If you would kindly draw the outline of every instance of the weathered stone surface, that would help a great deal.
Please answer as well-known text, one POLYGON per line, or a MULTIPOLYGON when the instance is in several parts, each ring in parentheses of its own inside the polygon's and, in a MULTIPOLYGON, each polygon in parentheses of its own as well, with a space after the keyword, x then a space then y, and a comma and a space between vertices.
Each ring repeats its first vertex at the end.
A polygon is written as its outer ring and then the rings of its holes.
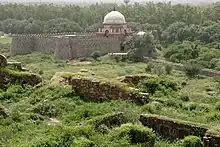
POLYGON ((42 82, 42 80, 41 76, 33 73, 23 72, 14 71, 9 69, 1 69, 0 72, 0 88, 5 87, 3 86, 8 84, 6 83, 11 83, 28 84, 34 86, 42 82))
POLYGON ((99 37, 92 35, 75 36, 73 37, 56 36, 50 35, 52 36, 40 35, 17 35, 19 36, 14 36, 12 42, 12 53, 15 54, 25 54, 33 52, 39 52, 49 54, 54 54, 58 60, 59 59, 68 60, 77 58, 86 57, 90 56, 92 52, 96 51, 100 51, 100 54, 103 55, 107 54, 110 52, 120 52, 122 39, 115 37, 109 38, 99 37))
POLYGON ((32 73, 29 74, 23 77, 21 77, 21 80, 22 84, 28 84, 34 86, 42 82, 42 79, 40 75, 32 73))
POLYGON ((186 136, 193 135, 198 136, 202 138, 204 137, 206 132, 208 129, 208 127, 204 126, 198 126, 194 124, 187 122, 177 120, 159 116, 155 115, 141 115, 140 118, 141 123, 145 126, 152 128, 155 132, 166 138, 173 139, 171 140, 178 139, 182 139, 186 136))
POLYGON ((196 125, 198 124, 193 124, 189 122, 182 121, 159 116, 155 115, 141 115, 139 120, 143 125, 153 129, 155 132, 166 138, 174 140, 177 139, 182 139, 186 136, 192 135, 200 137, 203 140, 204 144, 205 147, 219 147, 220 145, 220 131, 215 129, 210 129, 206 126, 196 125))
POLYGON ((142 104, 144 104, 148 102, 148 96, 147 98, 146 94, 142 94, 131 88, 132 87, 124 86, 125 87, 110 82, 92 81, 92 79, 82 78, 75 78, 73 77, 70 81, 70 83, 75 91, 82 96, 92 100, 98 101, 109 100, 121 99, 124 100, 130 100, 137 103, 142 104))
POLYGON ((16 69, 21 70, 23 71, 22 67, 21 62, 8 62, 7 68, 8 67, 10 66, 16 69))
POLYGON ((7 65, 7 59, 4 55, 0 54, 0 67, 6 67, 7 65))
POLYGON ((219 147, 220 145, 220 130, 215 130, 211 129, 207 131, 204 138, 204 143, 205 147, 219 147))

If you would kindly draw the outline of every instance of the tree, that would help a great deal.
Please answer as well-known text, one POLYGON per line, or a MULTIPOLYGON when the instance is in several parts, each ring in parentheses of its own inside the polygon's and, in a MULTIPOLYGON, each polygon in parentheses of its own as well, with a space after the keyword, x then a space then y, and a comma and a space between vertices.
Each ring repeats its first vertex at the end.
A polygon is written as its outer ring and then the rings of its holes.
POLYGON ((40 21, 33 21, 31 22, 27 25, 25 26, 24 31, 25 33, 32 34, 36 34, 43 33, 44 25, 44 23, 40 21))
POLYGON ((175 62, 179 62, 186 61, 190 59, 197 59, 195 58, 199 57, 199 53, 200 49, 198 44, 195 44, 194 42, 186 41, 182 42, 184 43, 180 43, 178 42, 171 45, 169 45, 164 54, 164 57, 169 60, 175 62))
POLYGON ((155 52, 156 52, 155 43, 154 37, 151 32, 147 32, 143 35, 135 35, 132 37, 127 38, 127 40, 125 40, 124 45, 127 46, 129 56, 133 58, 134 61, 140 61, 142 60, 144 56, 154 56, 155 52))

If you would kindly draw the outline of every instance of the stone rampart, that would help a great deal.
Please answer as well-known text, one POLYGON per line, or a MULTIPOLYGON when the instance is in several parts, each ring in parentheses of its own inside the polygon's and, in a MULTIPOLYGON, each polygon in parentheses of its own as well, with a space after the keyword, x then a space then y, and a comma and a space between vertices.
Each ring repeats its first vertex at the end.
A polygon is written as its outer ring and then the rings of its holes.
POLYGON ((118 84, 112 82, 108 82, 100 81, 101 80, 96 81, 93 79, 84 78, 80 78, 74 77, 75 78, 71 78, 70 83, 75 91, 80 95, 91 100, 97 101, 112 100, 122 99, 123 100, 129 100, 140 104, 144 104, 148 102, 148 96, 144 95, 132 88, 122 83, 118 84))
POLYGON ((54 54, 56 46, 56 38, 54 37, 34 37, 34 44, 33 51, 38 52, 49 54, 54 54))
POLYGON ((166 138, 173 140, 179 139, 183 139, 186 136, 192 135, 200 137, 203 140, 205 147, 219 147, 220 145, 220 135, 219 131, 216 136, 216 130, 213 131, 209 131, 211 130, 206 126, 199 125, 197 124, 193 124, 190 122, 182 121, 169 118, 155 115, 140 115, 139 121, 140 119, 140 121, 143 125, 153 129, 155 132, 166 138))
POLYGON ((66 59, 66 60, 75 58, 86 57, 90 56, 92 52, 96 51, 100 51, 101 55, 104 55, 110 52, 120 52, 121 42, 121 37, 107 38, 95 36, 93 35, 95 34, 87 35, 80 35, 76 36, 72 35, 67 36, 61 35, 60 34, 56 36, 55 34, 37 34, 33 35, 15 35, 13 36, 12 45, 12 53, 15 54, 27 54, 33 52, 38 52, 50 54, 55 54, 58 60, 59 59, 66 59))

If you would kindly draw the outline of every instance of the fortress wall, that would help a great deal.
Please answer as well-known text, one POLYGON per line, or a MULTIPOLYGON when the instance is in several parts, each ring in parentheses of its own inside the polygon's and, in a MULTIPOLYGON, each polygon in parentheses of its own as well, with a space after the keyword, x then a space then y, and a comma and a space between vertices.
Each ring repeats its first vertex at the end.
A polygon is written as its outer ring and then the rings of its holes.
POLYGON ((19 36, 21 37, 13 37, 12 44, 12 48, 11 50, 12 54, 27 54, 32 52, 34 48, 34 38, 30 36, 21 36, 23 37, 19 36))
POLYGON ((98 37, 93 35, 71 36, 58 36, 60 37, 41 35, 21 35, 19 36, 15 36, 13 37, 12 48, 12 53, 15 54, 24 54, 30 53, 33 51, 50 54, 54 54, 58 58, 56 59, 66 60, 75 58, 86 57, 90 56, 92 52, 96 51, 100 51, 101 55, 103 55, 107 54, 111 52, 120 52, 120 48, 121 40, 120 38, 108 38, 98 37))
POLYGON ((72 56, 72 52, 70 44, 69 38, 63 37, 61 38, 56 38, 56 42, 55 40, 56 44, 55 49, 55 53, 54 53, 56 58, 62 60, 66 60, 74 58, 72 56))
POLYGON ((91 37, 93 38, 76 39, 72 39, 70 40, 72 45, 72 54, 73 52, 72 56, 78 58, 83 57, 90 56, 92 52, 96 51, 100 51, 100 54, 103 55, 107 54, 110 52, 120 52, 120 46, 121 40, 117 38, 109 38, 91 37))
POLYGON ((34 37, 35 44, 34 49, 34 51, 48 54, 53 54, 55 52, 56 44, 56 38, 54 37, 34 37))

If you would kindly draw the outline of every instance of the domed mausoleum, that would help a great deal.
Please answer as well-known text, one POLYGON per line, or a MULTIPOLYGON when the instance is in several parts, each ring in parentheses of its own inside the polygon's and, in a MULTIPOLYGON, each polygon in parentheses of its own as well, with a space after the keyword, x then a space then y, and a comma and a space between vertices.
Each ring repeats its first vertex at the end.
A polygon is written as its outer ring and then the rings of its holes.
POLYGON ((115 10, 114 10, 110 12, 104 17, 103 25, 99 30, 97 33, 98 36, 110 37, 119 36, 126 36, 131 34, 131 29, 127 24, 124 15, 119 12, 115 10))

